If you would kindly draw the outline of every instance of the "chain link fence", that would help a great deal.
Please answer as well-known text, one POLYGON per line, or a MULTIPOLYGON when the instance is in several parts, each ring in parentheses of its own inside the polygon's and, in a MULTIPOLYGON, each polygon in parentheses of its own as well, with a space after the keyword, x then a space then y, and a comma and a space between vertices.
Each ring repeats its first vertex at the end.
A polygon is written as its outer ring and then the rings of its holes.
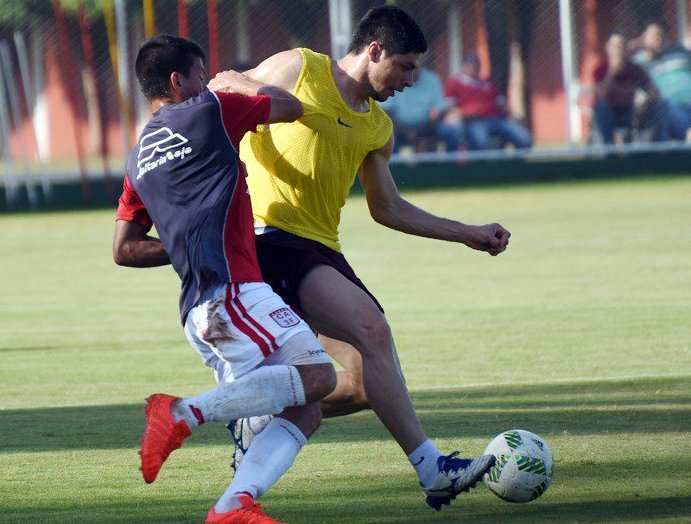
MULTIPOLYGON (((425 60, 426 76, 415 86, 384 104, 396 122, 397 156, 426 155, 446 159, 459 154, 546 154, 551 151, 587 151, 599 147, 685 147, 686 132, 691 122, 691 60, 684 46, 689 46, 689 0, 403 0, 392 2, 410 13, 423 28, 430 46, 425 60), (663 50, 677 53, 662 65, 655 63, 643 35, 653 21, 660 28, 663 50)), ((122 162, 146 116, 146 104, 137 91, 132 62, 139 44, 147 37, 162 32, 189 36, 207 49, 209 74, 229 68, 246 69, 281 50, 303 45, 338 58, 345 52, 354 23, 369 9, 384 2, 369 0, 0 0, 0 170, 7 186, 16 182, 17 173, 27 173, 46 186, 60 176, 50 172, 81 173, 85 192, 90 178, 121 170, 122 162)))

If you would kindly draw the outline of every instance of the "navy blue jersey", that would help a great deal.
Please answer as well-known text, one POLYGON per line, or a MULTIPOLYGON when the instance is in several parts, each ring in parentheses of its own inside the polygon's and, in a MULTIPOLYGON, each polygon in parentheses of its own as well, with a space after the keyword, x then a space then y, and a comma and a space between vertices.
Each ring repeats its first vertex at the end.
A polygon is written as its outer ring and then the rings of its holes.
POLYGON ((245 133, 268 121, 270 109, 270 97, 251 97, 207 91, 178 105, 166 105, 154 114, 142 132, 138 142, 128 157, 123 193, 119 201, 117 219, 132 221, 149 227, 153 224, 182 282, 180 308, 183 324, 187 314, 199 299, 204 290, 213 284, 231 282, 237 283, 262 281, 256 254, 251 206, 243 167, 238 155, 239 143, 245 133))

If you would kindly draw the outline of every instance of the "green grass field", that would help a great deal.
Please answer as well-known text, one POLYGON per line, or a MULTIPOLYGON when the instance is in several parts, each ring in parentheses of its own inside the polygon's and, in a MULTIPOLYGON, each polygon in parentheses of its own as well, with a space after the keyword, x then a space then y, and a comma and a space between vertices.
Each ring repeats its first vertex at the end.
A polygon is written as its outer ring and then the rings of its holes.
MULTIPOLYGON (((406 236, 378 226, 368 217, 363 197, 354 197, 346 207, 341 236, 350 261, 387 310, 413 399, 429 434, 442 449, 477 455, 498 432, 516 427, 535 431, 548 441, 556 458, 554 484, 543 497, 527 505, 508 505, 480 486, 437 514, 425 506, 411 466, 371 412, 326 421, 290 471, 262 500, 271 515, 290 524, 472 522, 691 522, 691 470, 689 463, 691 416, 691 177, 612 182, 412 193, 407 198, 424 208, 473 223, 500 221, 514 233, 509 250, 497 259, 456 245, 406 236)), ((143 398, 157 390, 184 396, 212 387, 212 377, 184 339, 177 313, 178 281, 170 268, 139 270, 115 267, 109 255, 114 211, 0 216, 0 522, 82 523, 91 522, 200 522, 229 480, 229 439, 222 425, 203 427, 169 460, 155 484, 146 486, 139 475, 137 449, 143 426, 143 398)))

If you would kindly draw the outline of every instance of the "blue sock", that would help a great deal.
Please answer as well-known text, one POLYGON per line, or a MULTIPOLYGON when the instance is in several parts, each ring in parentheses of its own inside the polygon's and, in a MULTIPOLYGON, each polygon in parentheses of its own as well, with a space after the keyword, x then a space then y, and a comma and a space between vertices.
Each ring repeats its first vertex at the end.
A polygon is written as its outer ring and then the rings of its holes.
POLYGON ((438 472, 437 460, 442 454, 431 441, 428 439, 415 450, 407 457, 415 469, 422 486, 428 486, 432 484, 438 472))

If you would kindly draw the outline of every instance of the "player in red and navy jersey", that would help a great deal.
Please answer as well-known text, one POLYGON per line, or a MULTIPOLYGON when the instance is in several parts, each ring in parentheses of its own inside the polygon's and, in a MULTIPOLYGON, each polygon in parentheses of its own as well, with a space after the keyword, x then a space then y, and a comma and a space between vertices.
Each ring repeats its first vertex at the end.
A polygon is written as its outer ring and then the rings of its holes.
POLYGON ((320 424, 319 400, 332 391, 336 383, 334 369, 310 328, 262 281, 255 250, 252 212, 243 169, 237 151, 243 135, 265 123, 292 121, 302 115, 302 104, 289 93, 231 71, 224 74, 227 93, 205 90, 205 55, 196 43, 179 37, 160 35, 143 43, 136 60, 137 79, 154 112, 127 161, 123 192, 119 202, 113 250, 117 264, 133 266, 171 263, 182 281, 180 310, 186 336, 208 366, 214 368, 219 387, 186 399, 160 394, 147 398, 147 424, 142 441, 141 468, 146 482, 153 482, 165 460, 200 423, 271 413, 279 414, 254 443, 235 475, 232 483, 207 516, 207 523, 238 522, 275 522, 254 503, 290 466, 303 445, 320 424), (161 244, 146 235, 155 224, 161 244))

